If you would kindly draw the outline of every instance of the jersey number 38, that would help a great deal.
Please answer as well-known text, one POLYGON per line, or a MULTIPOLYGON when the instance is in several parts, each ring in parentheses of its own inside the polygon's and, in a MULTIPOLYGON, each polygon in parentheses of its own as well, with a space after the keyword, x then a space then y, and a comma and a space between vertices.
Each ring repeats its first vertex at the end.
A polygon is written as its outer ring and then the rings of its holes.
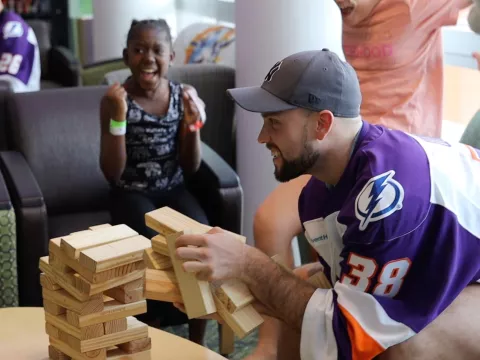
POLYGON ((0 59, 0 73, 8 73, 12 75, 16 75, 18 72, 23 59, 22 55, 18 54, 14 55, 10 53, 3 53, 0 59))
POLYGON ((354 287, 363 292, 371 291, 374 295, 393 297, 398 294, 405 278, 411 265, 410 259, 404 258, 391 261, 385 264, 377 276, 378 265, 375 260, 371 258, 361 256, 351 252, 346 263, 351 267, 349 273, 342 276, 341 283, 354 287), (377 283, 374 288, 371 290, 372 280, 376 276, 377 283))

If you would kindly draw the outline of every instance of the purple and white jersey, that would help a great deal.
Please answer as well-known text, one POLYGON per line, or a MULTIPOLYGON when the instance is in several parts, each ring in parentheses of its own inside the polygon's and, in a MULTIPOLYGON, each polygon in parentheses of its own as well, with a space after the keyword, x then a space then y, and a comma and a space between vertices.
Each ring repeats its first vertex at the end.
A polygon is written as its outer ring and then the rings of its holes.
POLYGON ((40 89, 40 75, 41 75, 39 51, 36 37, 33 31, 23 19, 19 15, 5 10, 0 13, 0 27, 1 31, 0 38, 0 80, 4 80, 10 82, 14 92, 19 92, 36 91, 40 89))
POLYGON ((406 340, 420 331, 436 318, 468 285, 480 281, 480 173, 480 151, 463 144, 449 144, 440 140, 424 139, 363 122, 363 127, 345 172, 336 186, 327 188, 326 184, 312 177, 303 189, 299 201, 299 211, 307 239, 316 250, 333 287, 329 290, 318 289, 309 301, 303 320, 301 343, 301 358, 305 360, 322 359, 371 359, 390 347, 406 340))

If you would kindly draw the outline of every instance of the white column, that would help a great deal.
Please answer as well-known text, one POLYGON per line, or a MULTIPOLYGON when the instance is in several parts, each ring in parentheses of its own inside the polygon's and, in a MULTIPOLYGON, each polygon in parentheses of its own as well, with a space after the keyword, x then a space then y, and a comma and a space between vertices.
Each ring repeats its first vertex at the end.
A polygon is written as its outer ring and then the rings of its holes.
MULTIPOLYGON (((342 21, 340 12, 334 0, 236 0, 236 86, 240 87, 260 85, 270 68, 278 61, 287 56, 300 51, 327 48, 343 56, 341 43, 342 21)), ((262 122, 261 115, 247 112, 237 106, 236 112, 237 124, 237 169, 244 191, 244 220, 243 233, 252 243, 253 235, 253 216, 257 208, 278 184, 273 175, 274 169, 270 153, 264 146, 257 143, 257 138, 262 122)))
POLYGON ((153 19, 163 18, 167 21, 174 34, 176 33, 176 23, 175 0, 93 0, 93 49, 95 62, 105 60, 119 58, 122 56, 122 51, 125 47, 127 34, 132 20, 153 19))

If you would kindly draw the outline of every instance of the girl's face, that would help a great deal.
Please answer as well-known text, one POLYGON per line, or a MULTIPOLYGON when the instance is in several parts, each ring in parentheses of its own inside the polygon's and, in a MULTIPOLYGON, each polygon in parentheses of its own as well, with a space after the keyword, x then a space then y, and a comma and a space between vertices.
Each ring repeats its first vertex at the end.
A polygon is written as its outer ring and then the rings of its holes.
POLYGON ((162 78, 166 76, 169 67, 174 58, 171 42, 166 31, 157 28, 153 26, 140 26, 135 32, 127 45, 127 49, 124 50, 124 61, 131 71, 134 79, 140 86, 143 90, 153 90, 158 87, 162 78))

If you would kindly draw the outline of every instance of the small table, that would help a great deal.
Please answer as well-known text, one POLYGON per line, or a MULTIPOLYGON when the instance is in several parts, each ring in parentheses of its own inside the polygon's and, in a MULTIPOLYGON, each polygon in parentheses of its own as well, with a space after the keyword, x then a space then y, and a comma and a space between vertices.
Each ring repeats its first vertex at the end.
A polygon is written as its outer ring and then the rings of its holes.
MULTIPOLYGON (((45 330, 45 321, 43 308, 8 308, 0 309, 0 358, 4 359, 27 360, 49 360, 48 351, 49 340, 45 330)), ((164 331, 149 327, 149 335, 152 341, 151 359, 174 360, 180 360, 184 359, 193 360, 225 360, 225 358, 210 350, 188 340, 164 331)))

